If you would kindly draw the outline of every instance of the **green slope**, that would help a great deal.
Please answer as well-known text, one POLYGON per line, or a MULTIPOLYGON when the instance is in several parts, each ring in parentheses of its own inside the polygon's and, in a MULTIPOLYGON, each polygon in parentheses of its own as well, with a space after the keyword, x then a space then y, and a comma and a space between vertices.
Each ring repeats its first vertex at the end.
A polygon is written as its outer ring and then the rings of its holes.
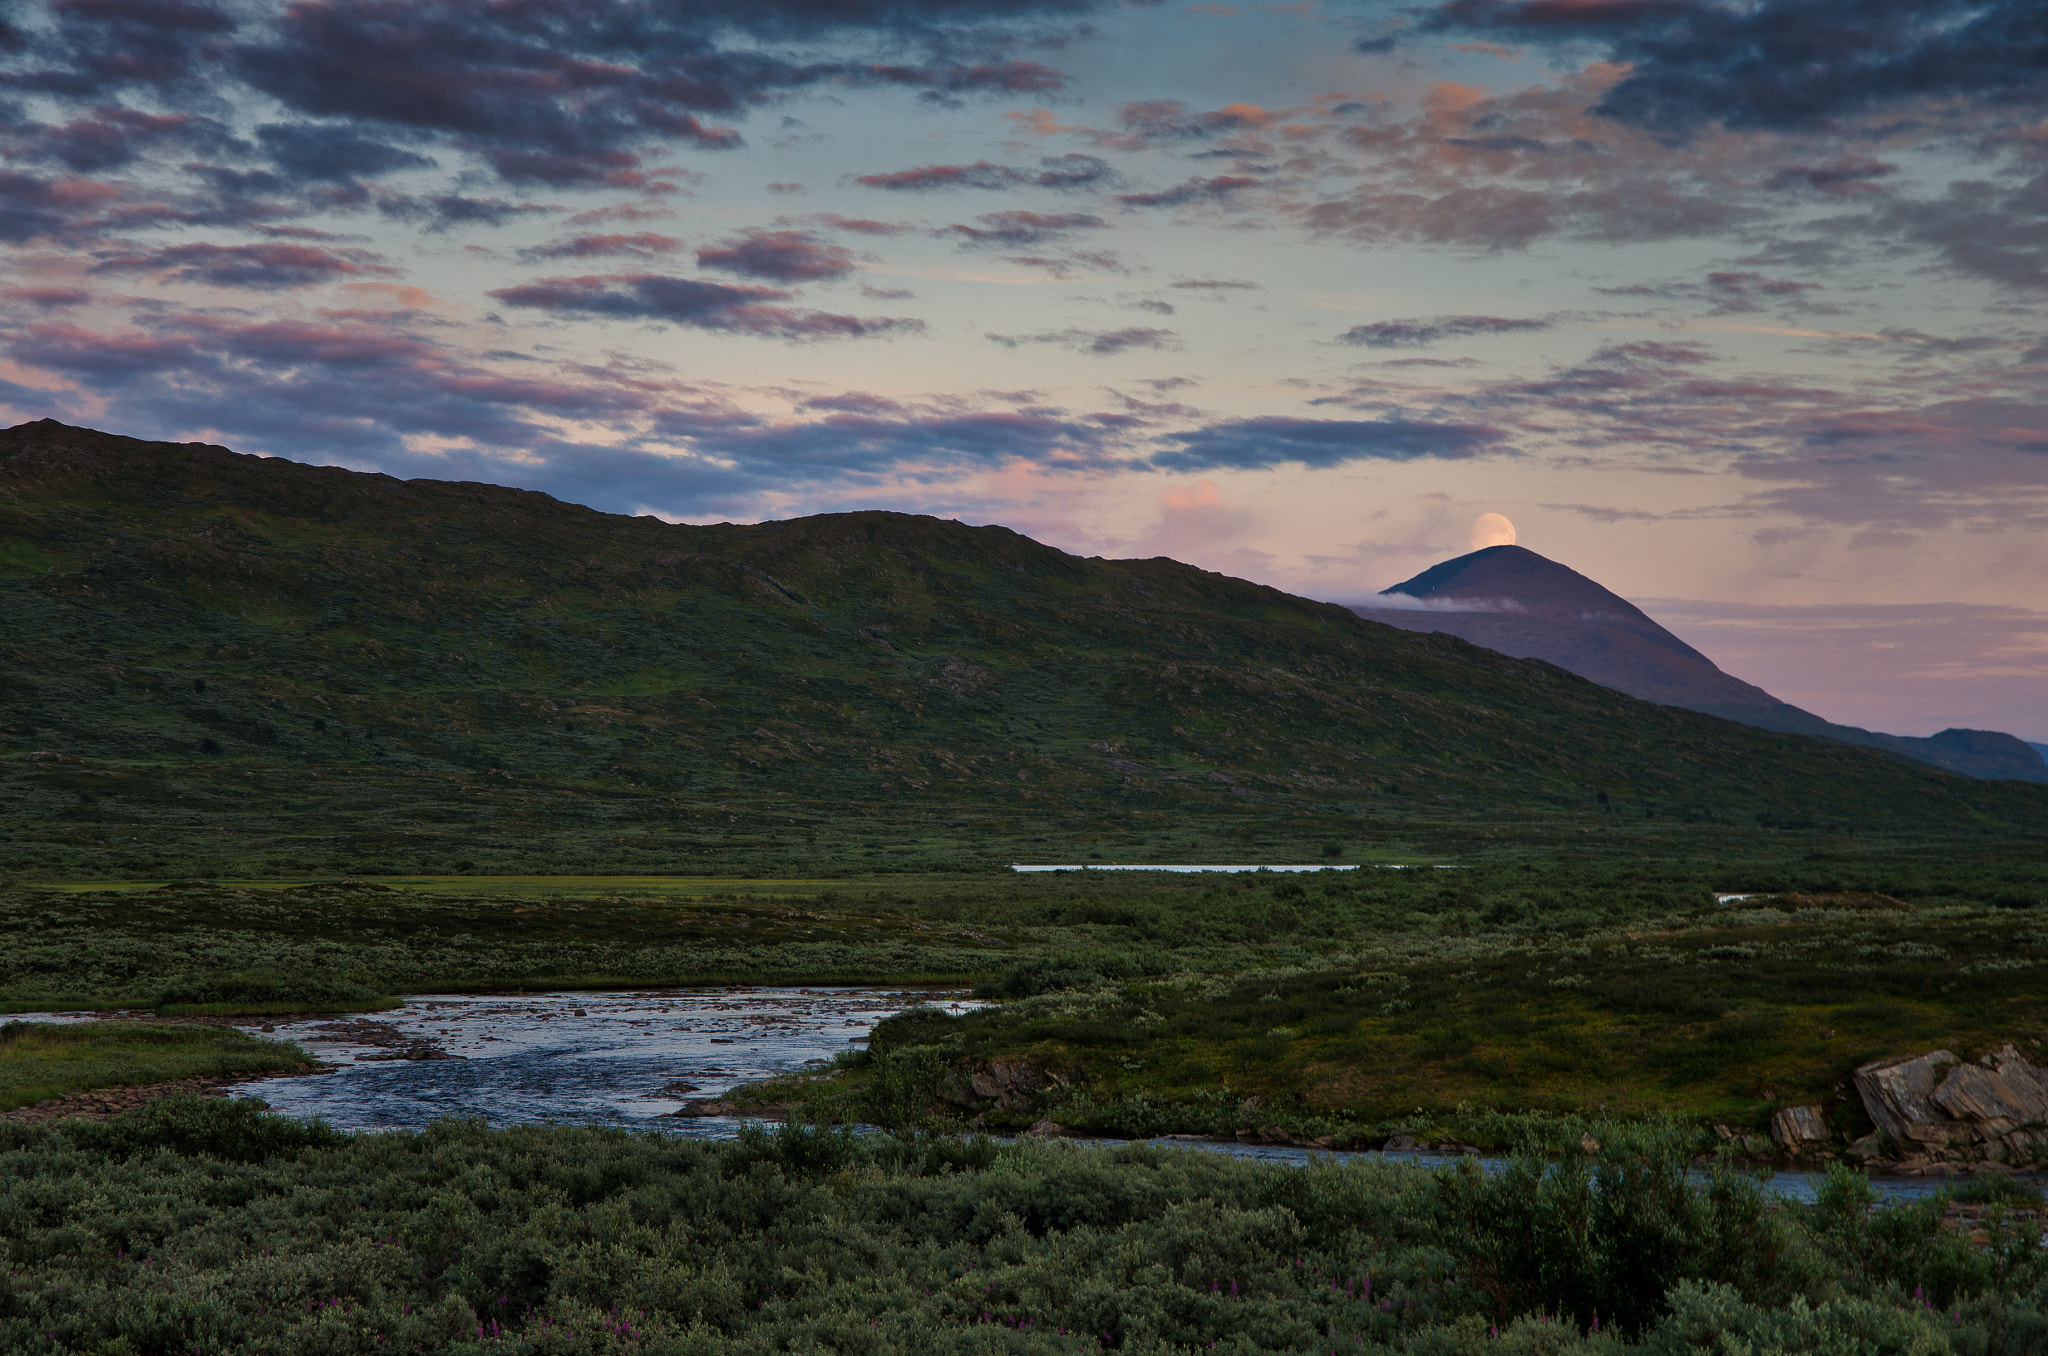
POLYGON ((412 481, 115 436, 42 420, 0 434, 0 870, 26 875, 251 870, 673 869, 827 861, 900 867, 1013 859, 1310 860, 1328 844, 1356 856, 1569 841, 1594 850, 1658 835, 1813 831, 2033 838, 2048 821, 2048 788, 1968 781, 1869 752, 1643 704, 1552 667, 1363 621, 1344 610, 1169 561, 1077 559, 1004 529, 886 513, 844 514, 749 526, 693 526, 601 514, 535 493, 477 484, 412 481))

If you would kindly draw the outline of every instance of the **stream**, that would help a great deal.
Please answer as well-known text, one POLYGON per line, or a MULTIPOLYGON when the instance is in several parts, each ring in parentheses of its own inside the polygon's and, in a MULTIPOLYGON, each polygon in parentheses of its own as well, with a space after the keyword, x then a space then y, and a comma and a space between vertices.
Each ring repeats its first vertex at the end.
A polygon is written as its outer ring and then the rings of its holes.
MULTIPOLYGON (((521 1123, 602 1124, 703 1138, 731 1138, 746 1123, 737 1117, 676 1117, 686 1102, 716 1097, 744 1083, 828 1063, 834 1055, 864 1043, 876 1022, 924 1002, 958 1013, 983 1005, 964 993, 878 988, 738 987, 492 995, 416 995, 391 1012, 271 1021, 249 1017, 234 1024, 301 1045, 331 1069, 327 1073, 261 1080, 240 1090, 285 1115, 319 1118, 343 1130, 417 1129, 442 1116, 475 1117, 497 1126, 521 1123)), ((1315 1160, 1383 1159, 1436 1167, 1457 1159, 1427 1152, 1341 1152, 1171 1136, 1150 1142, 1166 1147, 1300 1166, 1315 1160)), ((1948 1184, 1941 1178, 1871 1176, 1871 1184, 1886 1198, 1930 1196, 1948 1184)), ((1819 1173, 1781 1169, 1768 1181, 1771 1190, 1791 1200, 1812 1200, 1819 1173)), ((52 1013, 43 1020, 90 1020, 96 1013, 52 1013)), ((1496 1171, 1506 1160, 1482 1157, 1482 1169, 1496 1171)), ((1104 1146, 1118 1141, 1075 1139, 1069 1143, 1104 1146)))

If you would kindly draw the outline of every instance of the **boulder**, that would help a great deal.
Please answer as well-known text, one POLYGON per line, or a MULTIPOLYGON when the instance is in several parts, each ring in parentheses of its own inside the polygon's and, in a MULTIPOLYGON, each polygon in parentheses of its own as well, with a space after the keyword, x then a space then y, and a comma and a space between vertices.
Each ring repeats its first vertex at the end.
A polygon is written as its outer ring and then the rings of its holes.
POLYGON ((1013 1111, 1030 1109, 1037 1104, 1037 1094, 1051 1087, 1064 1085, 1065 1079, 1030 1061, 997 1057, 977 1067, 962 1065, 953 1070, 946 1092, 947 1099, 963 1106, 975 1106, 993 1102, 999 1109, 1013 1111))
POLYGON ((1770 1127, 1772 1140, 1787 1153, 1796 1154, 1809 1147, 1825 1143, 1831 1136, 1820 1107, 1808 1105, 1787 1108, 1778 1112, 1773 1116, 1770 1127))
POLYGON ((1041 1120, 1031 1125, 1024 1133, 1028 1135, 1044 1137, 1057 1137, 1065 1134, 1065 1128, 1058 1123, 1050 1120, 1041 1120))
POLYGON ((1933 1101, 1933 1094, 1949 1070, 1964 1061, 1948 1050, 1938 1050, 1907 1059, 1875 1062, 1855 1070, 1854 1083, 1870 1119, 1893 1141, 1903 1146, 1918 1143, 1946 1144, 1950 1129, 1947 1119, 1933 1101))
POLYGON ((1934 1103, 1955 1120, 1983 1123, 1988 1135, 2002 1136, 2021 1126, 2048 1121, 2048 1075, 2025 1061, 2010 1043, 1977 1064, 1961 1064, 1951 1070, 1933 1095, 1934 1103))
POLYGON ((1909 1155, 1954 1150, 1969 1156, 2019 1161, 2037 1158, 2048 1145, 2048 1072, 2028 1060, 2011 1042, 1976 1063, 1966 1063, 1949 1051, 1935 1051, 1905 1060, 1875 1063, 1856 1070, 1855 1084, 1868 1113, 1880 1130, 1909 1155))

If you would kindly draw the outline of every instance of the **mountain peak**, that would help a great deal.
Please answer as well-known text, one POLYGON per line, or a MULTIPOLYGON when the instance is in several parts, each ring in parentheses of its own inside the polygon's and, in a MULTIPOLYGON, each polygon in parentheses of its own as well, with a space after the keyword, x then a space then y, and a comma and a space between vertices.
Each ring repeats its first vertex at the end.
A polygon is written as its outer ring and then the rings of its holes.
POLYGON ((1577 620, 1623 621, 1656 629, 1663 636, 1669 635, 1636 607, 1587 576, 1520 545, 1499 545, 1484 548, 1443 562, 1383 591, 1382 596, 1403 595, 1433 602, 1471 605, 1447 610, 1504 611, 1577 620))
POLYGON ((1569 567, 1518 545, 1497 545, 1449 559, 1383 591, 1374 602, 1353 608, 1363 617, 1409 630, 1448 633, 1513 657, 1543 659, 1603 685, 1649 701, 1681 707, 1768 729, 1816 736, 1887 751, 1972 776, 2048 781, 2048 764, 2023 742, 1999 732, 1947 730, 1928 738, 1896 736, 1833 724, 1728 674, 1620 596, 1569 567))

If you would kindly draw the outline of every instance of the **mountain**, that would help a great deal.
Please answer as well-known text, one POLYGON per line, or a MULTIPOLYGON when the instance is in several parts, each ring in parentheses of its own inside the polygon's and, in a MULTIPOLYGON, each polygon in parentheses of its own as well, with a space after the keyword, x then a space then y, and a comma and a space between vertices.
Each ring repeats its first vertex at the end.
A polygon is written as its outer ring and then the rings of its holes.
POLYGON ((0 874, 780 870, 1077 860, 1302 861, 1372 852, 1496 852, 1563 842, 1600 852, 1642 841, 1734 843, 1757 833, 1861 831, 2029 836, 2048 823, 2048 790, 1962 780, 1855 748, 1765 732, 1626 696, 1553 667, 1366 621, 1343 609, 1165 560, 1082 560, 1001 528, 875 511, 709 527, 608 515, 525 490, 374 475, 96 432, 45 420, 0 432, 0 874))
POLYGON ((1633 605, 1586 576, 1521 546, 1509 545, 1486 548, 1446 561, 1382 592, 1381 598, 1418 600, 1416 604, 1356 607, 1358 615, 1413 631, 1447 633, 1511 656, 1541 659, 1643 700, 1703 712, 1765 729, 1816 736, 1885 751, 1972 777, 2048 782, 2048 763, 2037 748, 1999 732, 1951 729, 1926 738, 1889 735, 1831 723, 1724 672, 1633 605))

